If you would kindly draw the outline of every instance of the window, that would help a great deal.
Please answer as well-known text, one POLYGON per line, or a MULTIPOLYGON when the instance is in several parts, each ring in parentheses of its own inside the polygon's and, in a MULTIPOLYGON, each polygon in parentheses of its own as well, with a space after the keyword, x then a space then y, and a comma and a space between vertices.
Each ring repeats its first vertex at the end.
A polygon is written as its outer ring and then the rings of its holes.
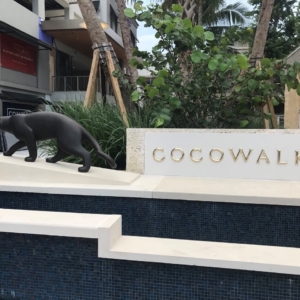
POLYGON ((56 50, 56 67, 55 72, 56 70, 56 76, 71 76, 72 72, 72 57, 65 53, 58 50, 56 50))
POLYGON ((116 14, 112 8, 111 6, 110 8, 110 25, 111 29, 115 31, 117 34, 118 32, 118 18, 116 14))
POLYGON ((132 46, 135 47, 136 45, 136 39, 132 32, 130 31, 132 46))

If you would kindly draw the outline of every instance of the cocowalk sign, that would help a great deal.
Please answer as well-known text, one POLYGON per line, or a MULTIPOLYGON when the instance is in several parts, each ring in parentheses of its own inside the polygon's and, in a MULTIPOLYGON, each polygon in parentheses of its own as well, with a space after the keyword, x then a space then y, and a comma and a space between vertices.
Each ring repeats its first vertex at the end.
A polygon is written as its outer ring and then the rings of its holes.
POLYGON ((36 47, 29 44, 11 36, 5 34, 1 34, 0 37, 1 61, 1 65, 2 67, 16 71, 25 73, 36 76, 36 47))
POLYGON ((235 178, 293 180, 300 180, 300 130, 253 130, 249 131, 241 130, 205 130, 195 133, 190 130, 187 132, 145 132, 145 174, 150 175, 184 176, 197 177, 224 178, 235 178))

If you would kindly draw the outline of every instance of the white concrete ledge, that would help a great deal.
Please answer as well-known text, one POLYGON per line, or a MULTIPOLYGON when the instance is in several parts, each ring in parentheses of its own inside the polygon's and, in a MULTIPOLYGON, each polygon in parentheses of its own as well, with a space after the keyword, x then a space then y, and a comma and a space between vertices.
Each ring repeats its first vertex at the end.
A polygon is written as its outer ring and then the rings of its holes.
POLYGON ((114 222, 121 218, 121 216, 92 214, 70 213, 36 211, 20 210, 0 209, 0 232, 48 235, 87 238, 98 238, 98 231, 101 227, 103 223, 108 221, 112 218, 114 222))
POLYGON ((139 261, 174 264, 230 269, 277 273, 300 275, 300 249, 294 248, 252 245, 224 243, 182 240, 142 237, 122 236, 108 252, 99 250, 99 256, 112 259, 139 261))
POLYGON ((23 182, 52 183, 51 184, 67 183, 76 184, 93 184, 100 185, 104 184, 113 185, 128 185, 135 181, 140 175, 135 173, 117 171, 110 169, 99 168, 91 167, 90 171, 86 173, 82 173, 78 172, 78 168, 82 165, 61 162, 55 163, 57 164, 46 163, 44 158, 39 158, 33 163, 24 162, 24 157, 16 155, 8 158, 0 154, 0 177, 0 181, 23 182))
POLYGON ((91 238, 98 239, 98 257, 112 259, 161 263, 232 269, 277 273, 300 275, 300 249, 280 247, 224 243, 144 237, 122 236, 122 227, 121 216, 113 215, 102 215, 48 212, 17 210, 0 209, 0 232, 62 236, 69 237, 91 238))
POLYGON ((21 157, 6 157, 0 156, 0 191, 34 193, 57 194, 92 196, 102 196, 177 200, 221 202, 277 205, 300 206, 300 181, 261 180, 243 179, 205 178, 165 176, 143 175, 122 171, 116 171, 107 169, 93 168, 90 173, 84 174, 77 172, 78 165, 62 163, 50 164, 41 159, 34 163, 25 163, 21 157))

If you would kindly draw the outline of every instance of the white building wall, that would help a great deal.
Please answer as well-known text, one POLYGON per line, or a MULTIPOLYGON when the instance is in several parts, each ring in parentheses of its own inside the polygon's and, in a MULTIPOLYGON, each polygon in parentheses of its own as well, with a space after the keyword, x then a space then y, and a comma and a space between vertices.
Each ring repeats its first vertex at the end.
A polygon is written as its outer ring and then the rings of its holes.
POLYGON ((17 29, 36 38, 40 37, 39 36, 38 28, 39 16, 34 13, 30 11, 16 2, 11 0, 0 0, 0 21, 4 22, 17 29))

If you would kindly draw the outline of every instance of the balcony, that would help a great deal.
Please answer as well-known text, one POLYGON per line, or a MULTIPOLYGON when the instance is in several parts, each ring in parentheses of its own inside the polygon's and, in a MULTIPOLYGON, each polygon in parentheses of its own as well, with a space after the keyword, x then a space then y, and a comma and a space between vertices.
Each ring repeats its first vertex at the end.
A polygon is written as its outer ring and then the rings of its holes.
MULTIPOLYGON (((53 103, 74 102, 74 101, 83 102, 85 98, 89 77, 87 76, 52 76, 52 89, 51 100, 53 103)), ((102 102, 101 89, 101 83, 100 78, 97 78, 96 95, 96 101, 102 102)))
MULTIPOLYGON (((60 92, 79 91, 86 91, 87 89, 89 77, 87 76, 53 76, 53 89, 51 89, 55 92, 60 92)), ((97 86, 96 91, 100 93, 100 78, 97 78, 97 86)))

